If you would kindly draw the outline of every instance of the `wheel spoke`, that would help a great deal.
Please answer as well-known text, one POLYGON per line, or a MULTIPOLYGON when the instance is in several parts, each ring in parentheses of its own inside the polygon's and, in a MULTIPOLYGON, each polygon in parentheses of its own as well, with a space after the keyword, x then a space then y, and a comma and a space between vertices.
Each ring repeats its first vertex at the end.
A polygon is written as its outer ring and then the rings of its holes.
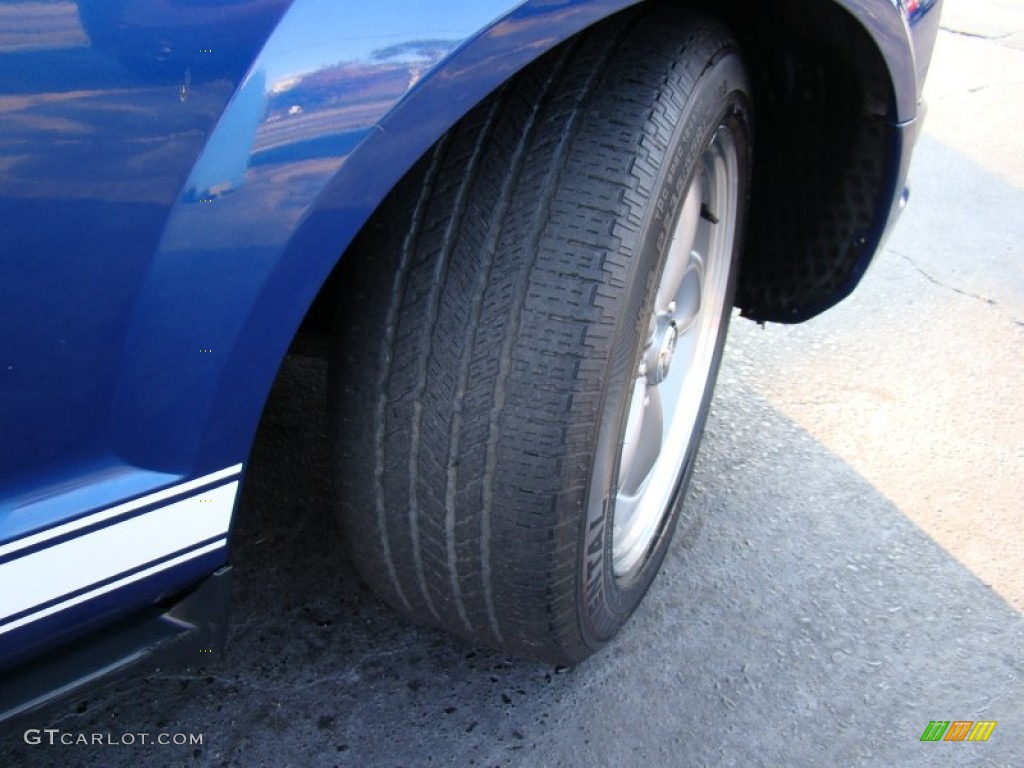
POLYGON ((633 524, 638 505, 643 495, 643 489, 631 494, 620 492, 616 498, 615 516, 613 533, 616 549, 628 548, 626 536, 633 536, 633 524))
POLYGON ((699 315, 703 301, 705 270, 704 258, 696 251, 691 251, 686 269, 676 295, 676 309, 673 315, 676 326, 677 333, 682 334, 689 330, 699 315))
POLYGON ((642 486, 656 463, 661 452, 664 423, 660 387, 645 387, 644 405, 640 422, 639 433, 626 474, 620 474, 622 482, 620 487, 625 489, 627 493, 638 490, 642 486))
POLYGON ((670 303, 676 300, 676 297, 689 265, 689 257, 694 245, 700 221, 701 196, 698 183, 693 183, 684 202, 677 228, 671 244, 655 303, 655 313, 665 312, 670 303))
POLYGON ((644 419, 645 402, 647 398, 647 382, 645 376, 639 376, 636 380, 627 418, 627 424, 624 435, 620 465, 618 482, 621 487, 633 464, 637 449, 641 439, 644 419))

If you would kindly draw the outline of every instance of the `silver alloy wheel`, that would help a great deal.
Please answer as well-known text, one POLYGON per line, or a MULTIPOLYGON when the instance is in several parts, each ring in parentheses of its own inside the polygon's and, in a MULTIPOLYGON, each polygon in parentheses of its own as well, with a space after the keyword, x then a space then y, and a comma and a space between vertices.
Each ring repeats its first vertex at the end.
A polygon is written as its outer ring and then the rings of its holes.
POLYGON ((670 515, 674 496, 685 467, 701 407, 710 384, 715 350, 725 309, 736 227, 739 164, 735 141, 725 126, 718 129, 702 156, 679 213, 659 284, 621 438, 612 546, 613 568, 617 577, 625 577, 642 565, 666 518, 670 515))

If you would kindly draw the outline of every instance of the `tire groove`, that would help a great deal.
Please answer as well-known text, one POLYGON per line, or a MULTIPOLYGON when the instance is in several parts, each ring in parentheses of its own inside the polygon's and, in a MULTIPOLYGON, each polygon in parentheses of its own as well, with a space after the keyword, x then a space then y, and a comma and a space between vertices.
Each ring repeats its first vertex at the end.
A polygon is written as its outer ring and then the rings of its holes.
MULTIPOLYGON (((462 415, 463 403, 468 385, 473 346, 472 341, 479 327, 483 308, 483 298, 490 280, 503 228, 500 224, 488 229, 487 237, 480 250, 484 264, 477 272, 469 316, 463 335, 450 434, 446 489, 446 530, 451 581, 459 613, 467 630, 473 631, 467 616, 458 584, 458 573, 455 552, 455 522, 456 500, 460 462, 459 456, 463 423, 462 415)), ((535 133, 539 108, 552 83, 549 79, 523 128, 513 152, 508 173, 503 181, 494 210, 493 222, 502 222, 512 202, 512 195, 521 175, 527 148, 535 133)), ((502 643, 502 636, 492 601, 488 610, 488 622, 498 641, 502 643)), ((495 107, 492 117, 500 113, 509 99, 509 92, 505 91, 495 107)), ((482 533, 481 542, 486 538, 482 533)))
MULTIPOLYGON (((497 425, 505 403, 504 383, 507 378, 511 346, 515 335, 514 331, 505 335, 499 362, 499 370, 495 382, 495 390, 488 421, 490 432, 486 447, 486 456, 484 474, 482 480, 481 529, 481 577, 484 601, 490 627, 499 643, 505 643, 498 619, 494 601, 491 565, 490 539, 492 534, 491 519, 494 505, 493 492, 494 475, 497 465, 497 446, 500 435, 497 425)), ((579 41, 574 41, 563 53, 546 80, 530 114, 522 140, 518 144, 511 162, 521 170, 523 161, 527 156, 538 118, 565 72, 573 55, 579 47, 579 41)), ((504 231, 504 217, 501 226, 495 228, 494 247, 495 253, 504 231)), ((508 202, 510 207, 515 184, 508 186, 508 202)), ((516 304, 513 302, 513 312, 518 315, 516 304)))
POLYGON ((435 148, 419 195, 416 201, 410 226, 403 241, 398 266, 394 274, 382 346, 384 353, 378 373, 378 395, 374 420, 374 498, 378 532, 388 574, 394 588, 405 609, 411 611, 412 606, 402 587, 393 558, 388 532, 384 479, 386 423, 386 411, 388 403, 388 385, 394 356, 402 294, 404 290, 410 262, 415 252, 415 245, 428 203, 441 168, 441 162, 448 139, 447 133, 435 148))
MULTIPOLYGON (((456 548, 456 505, 463 402, 468 381, 473 335, 478 324, 482 300, 494 255, 494 234, 489 234, 488 240, 481 249, 486 265, 476 283, 469 314, 471 319, 464 328, 449 434, 449 446, 445 472, 445 536, 447 565, 452 593, 459 618, 466 630, 472 633, 474 629, 468 615, 460 584, 456 548)), ((508 91, 504 90, 492 107, 475 150, 479 152, 493 135, 496 125, 496 118, 505 109, 508 99, 508 91)), ((497 210, 502 212, 509 182, 502 189, 497 210)), ((513 168, 510 178, 517 174, 513 168)), ((478 161, 474 155, 473 166, 478 161)), ((500 212, 495 218, 500 221, 500 212)))
MULTIPOLYGON (((528 260, 515 281, 509 328, 503 339, 489 420, 489 436, 486 449, 487 455, 483 480, 481 555, 484 596, 489 618, 502 643, 494 603, 490 556, 491 519, 494 506, 493 486, 497 463, 497 452, 501 437, 501 419, 507 396, 507 389, 512 367, 512 349, 519 333, 522 315, 529 290, 531 274, 535 269, 544 230, 550 215, 550 209, 570 152, 572 140, 578 130, 581 118, 581 105, 591 98, 595 83, 601 79, 614 53, 633 26, 631 23, 614 35, 598 66, 592 70, 574 99, 574 106, 560 136, 536 203, 530 229, 531 237, 527 252, 528 260)), ((561 80, 569 67, 572 58, 584 43, 577 39, 565 52, 548 81, 531 118, 535 119, 550 103, 548 97, 557 81, 561 80)))
MULTIPOLYGON (((447 280, 451 257, 456 246, 470 191, 475 181, 477 168, 491 134, 498 106, 497 102, 492 104, 476 139, 470 156, 464 167, 458 189, 454 196, 451 214, 447 219, 440 249, 435 260, 420 352, 417 362, 417 377, 413 400, 413 418, 409 459, 410 478, 409 495, 409 517, 414 563, 420 590, 424 597, 428 609, 437 621, 441 621, 441 617, 431 597, 424 570, 422 546, 419 527, 420 508, 418 495, 420 472, 420 449, 424 408, 423 399, 427 386, 429 362, 437 329, 440 301, 447 280)), ((454 560, 454 514, 446 505, 445 524, 445 541, 446 557, 457 611, 466 628, 473 631, 467 617, 458 584, 454 560)))

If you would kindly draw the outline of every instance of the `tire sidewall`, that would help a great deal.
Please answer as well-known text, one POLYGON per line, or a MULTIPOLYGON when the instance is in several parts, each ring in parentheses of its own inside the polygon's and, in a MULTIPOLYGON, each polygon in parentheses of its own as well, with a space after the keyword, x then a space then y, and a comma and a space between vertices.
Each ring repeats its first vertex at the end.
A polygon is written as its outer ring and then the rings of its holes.
POLYGON ((604 384, 602 415, 593 439, 594 461, 580 535, 579 579, 580 627, 586 645, 598 649, 613 636, 634 611, 648 589, 665 556, 680 511, 709 408, 733 302, 750 176, 751 113, 745 71, 738 52, 730 48, 719 52, 698 79, 668 145, 637 242, 604 384), (641 566, 624 580, 614 573, 612 551, 615 487, 622 436, 635 377, 657 288, 683 202, 704 152, 722 125, 733 133, 738 157, 738 200, 730 270, 722 318, 714 348, 709 376, 677 484, 650 551, 641 566))

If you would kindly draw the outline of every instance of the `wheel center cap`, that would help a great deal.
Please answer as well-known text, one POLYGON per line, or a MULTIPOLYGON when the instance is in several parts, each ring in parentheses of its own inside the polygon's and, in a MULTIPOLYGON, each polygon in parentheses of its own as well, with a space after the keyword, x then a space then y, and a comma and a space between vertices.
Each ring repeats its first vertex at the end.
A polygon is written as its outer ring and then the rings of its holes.
POLYGON ((674 323, 664 323, 658 336, 658 343, 653 346, 656 356, 647 366, 649 373, 649 383, 656 385, 664 381, 668 376, 676 347, 678 334, 674 323))

